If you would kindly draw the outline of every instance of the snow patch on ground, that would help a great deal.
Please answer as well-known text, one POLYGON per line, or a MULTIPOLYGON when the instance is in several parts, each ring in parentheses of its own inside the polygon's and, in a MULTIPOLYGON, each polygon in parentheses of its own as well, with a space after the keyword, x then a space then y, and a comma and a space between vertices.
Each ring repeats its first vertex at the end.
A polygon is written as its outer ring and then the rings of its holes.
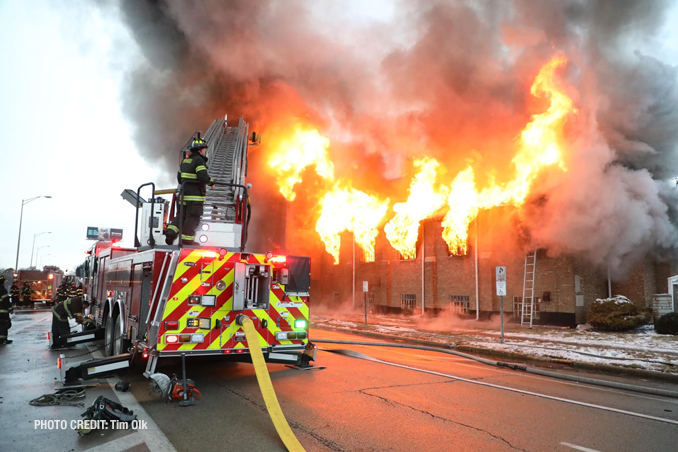
POLYGON ((629 332, 603 332, 592 330, 578 330, 567 328, 536 326, 531 329, 521 328, 513 324, 508 324, 505 331, 505 343, 501 345, 499 329, 479 328, 480 324, 473 321, 464 321, 446 329, 437 322, 435 331, 423 329, 419 319, 413 319, 375 315, 368 317, 368 325, 364 325, 364 320, 357 316, 350 316, 352 321, 327 317, 311 317, 316 325, 341 328, 358 329, 394 336, 450 344, 474 346, 524 354, 538 357, 562 359, 579 362, 608 364, 663 372, 678 373, 678 336, 656 334, 652 325, 646 325, 629 332))

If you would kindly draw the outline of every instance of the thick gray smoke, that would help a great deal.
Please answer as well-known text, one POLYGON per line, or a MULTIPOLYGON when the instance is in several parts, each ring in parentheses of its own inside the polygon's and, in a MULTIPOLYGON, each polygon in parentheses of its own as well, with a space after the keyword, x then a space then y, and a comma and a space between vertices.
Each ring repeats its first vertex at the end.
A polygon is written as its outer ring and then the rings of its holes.
MULTIPOLYGON (((491 176, 510 178, 510 169, 497 176, 497 168, 510 168, 514 140, 533 114, 542 112, 549 105, 531 96, 529 88, 539 69, 559 50, 570 60, 560 74, 579 112, 567 125, 568 142, 567 171, 546 171, 535 183, 532 200, 522 208, 520 218, 534 245, 553 251, 582 254, 600 265, 610 264, 621 272, 649 252, 665 257, 674 255, 678 242, 676 231, 676 191, 669 179, 678 174, 678 97, 676 68, 638 51, 652 45, 670 6, 666 1, 456 1, 402 1, 382 21, 365 21, 333 1, 176 1, 122 0, 122 14, 145 58, 129 76, 124 99, 124 110, 134 125, 143 156, 163 164, 171 175, 175 171, 177 150, 195 130, 205 129, 214 117, 244 115, 258 132, 278 127, 298 118, 311 123, 332 139, 332 156, 339 175, 348 173, 358 189, 370 190, 403 202, 402 186, 389 182, 394 177, 411 175, 409 157, 430 155, 446 165, 449 180, 472 159, 480 186, 491 176)), ((273 180, 264 172, 266 148, 252 155, 250 176, 256 188, 257 209, 283 208, 273 180)), ((264 228, 265 218, 255 217, 255 223, 264 228)), ((308 215, 310 209, 291 210, 308 215)))

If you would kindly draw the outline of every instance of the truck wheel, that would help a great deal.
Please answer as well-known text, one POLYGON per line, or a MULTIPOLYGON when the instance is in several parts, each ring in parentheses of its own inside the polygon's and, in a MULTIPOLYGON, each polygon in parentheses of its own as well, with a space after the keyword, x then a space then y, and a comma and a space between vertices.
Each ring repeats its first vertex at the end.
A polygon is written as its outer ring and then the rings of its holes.
POLYGON ((105 316, 105 333, 104 356, 112 356, 113 352, 114 327, 114 323, 115 319, 105 316))
POLYGON ((113 342, 113 347, 112 354, 115 355, 126 353, 129 346, 129 340, 124 339, 123 335, 122 322, 122 316, 118 315, 115 320, 115 326, 114 330, 116 339, 113 342))

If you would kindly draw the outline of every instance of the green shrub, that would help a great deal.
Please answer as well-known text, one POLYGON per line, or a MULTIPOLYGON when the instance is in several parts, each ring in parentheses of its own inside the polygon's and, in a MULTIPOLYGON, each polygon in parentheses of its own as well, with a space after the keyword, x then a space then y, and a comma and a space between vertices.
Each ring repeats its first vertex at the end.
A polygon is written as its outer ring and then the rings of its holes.
POLYGON ((598 330, 607 331, 624 331, 633 329, 648 322, 647 316, 635 305, 625 297, 619 295, 612 298, 604 299, 597 299, 591 306, 588 316, 588 323, 598 330))
POLYGON ((659 334, 667 334, 678 335, 678 313, 673 312, 664 315, 659 318, 655 320, 654 324, 655 332, 659 334))

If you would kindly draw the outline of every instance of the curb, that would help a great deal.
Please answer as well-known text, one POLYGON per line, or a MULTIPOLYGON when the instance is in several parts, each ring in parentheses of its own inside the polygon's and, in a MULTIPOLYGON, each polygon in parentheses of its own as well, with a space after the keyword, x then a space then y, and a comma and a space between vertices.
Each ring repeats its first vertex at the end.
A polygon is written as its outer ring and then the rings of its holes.
POLYGON ((317 329, 342 332, 395 342, 401 342, 446 349, 453 349, 458 351, 486 355, 500 356, 543 364, 550 363, 566 365, 579 369, 618 375, 660 380, 674 383, 678 383, 678 374, 672 374, 642 369, 637 369, 607 364, 581 362, 555 358, 549 358, 474 346, 460 345, 410 338, 406 338, 379 333, 319 325, 312 325, 317 329))

